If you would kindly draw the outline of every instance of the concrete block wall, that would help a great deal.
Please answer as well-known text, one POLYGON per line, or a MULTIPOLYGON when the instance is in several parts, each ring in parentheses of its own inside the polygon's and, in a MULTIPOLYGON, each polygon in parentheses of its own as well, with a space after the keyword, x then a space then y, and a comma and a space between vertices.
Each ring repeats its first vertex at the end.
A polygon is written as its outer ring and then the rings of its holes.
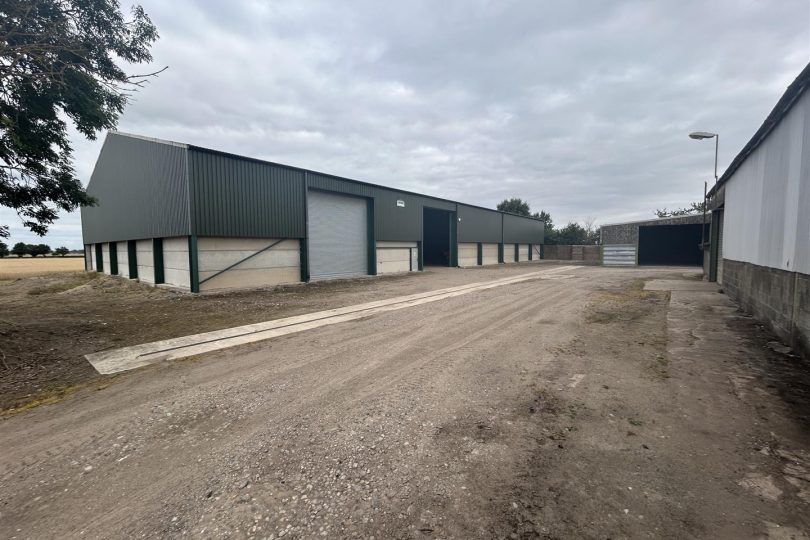
MULTIPOLYGON (((274 243, 276 239, 219 238, 201 237, 197 240, 200 292, 240 288, 251 288, 299 282, 301 278, 300 263, 300 242, 296 239, 288 239, 220 274, 212 277, 219 272, 274 243)), ((166 250, 166 240, 164 240, 164 253, 166 250)))
POLYGON ((162 242, 163 243, 164 283, 176 287, 183 289, 190 289, 190 264, 188 247, 189 243, 188 237, 184 236, 182 237, 164 238, 162 242))
POLYGON ((482 261, 483 265, 491 265, 498 264, 498 243, 483 243, 482 246, 482 261))
POLYGON ((109 275, 111 274, 110 267, 110 254, 109 250, 110 246, 109 243, 102 243, 102 264, 103 268, 102 269, 105 274, 109 275))
POLYGON ((418 247, 416 242, 399 242, 377 241, 376 249, 377 275, 383 274, 414 271, 418 271, 418 247))
POLYGON ((458 267, 469 267, 478 265, 478 243, 458 243, 458 267))
POLYGON ((145 240, 138 240, 136 243, 136 255, 138 270, 138 280, 146 283, 154 284, 155 278, 154 267, 153 244, 152 239, 147 239, 145 240))
POLYGON ((810 275, 737 261, 724 258, 724 273, 722 286, 727 295, 739 304, 741 308, 767 324, 777 336, 807 357, 810 356, 810 275))

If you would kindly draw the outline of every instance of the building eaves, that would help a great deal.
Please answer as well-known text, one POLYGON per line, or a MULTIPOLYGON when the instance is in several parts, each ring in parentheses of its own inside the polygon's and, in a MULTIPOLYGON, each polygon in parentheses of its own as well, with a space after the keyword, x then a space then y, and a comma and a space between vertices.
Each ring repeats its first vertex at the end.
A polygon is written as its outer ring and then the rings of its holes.
POLYGON ((788 113, 792 107, 810 86, 810 62, 788 87, 771 112, 757 131, 733 160, 715 185, 709 192, 707 196, 712 196, 722 184, 728 181, 745 161, 764 141, 780 122, 788 113))

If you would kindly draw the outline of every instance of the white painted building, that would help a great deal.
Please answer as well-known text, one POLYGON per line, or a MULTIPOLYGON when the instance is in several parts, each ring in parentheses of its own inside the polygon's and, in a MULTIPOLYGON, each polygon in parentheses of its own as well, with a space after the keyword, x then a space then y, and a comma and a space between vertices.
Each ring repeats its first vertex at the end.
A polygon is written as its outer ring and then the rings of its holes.
POLYGON ((810 63, 789 87, 759 130, 736 157, 710 193, 710 204, 713 210, 713 222, 718 225, 712 229, 710 278, 721 284, 726 292, 745 309, 769 324, 780 337, 805 353, 810 351, 810 92, 810 63))

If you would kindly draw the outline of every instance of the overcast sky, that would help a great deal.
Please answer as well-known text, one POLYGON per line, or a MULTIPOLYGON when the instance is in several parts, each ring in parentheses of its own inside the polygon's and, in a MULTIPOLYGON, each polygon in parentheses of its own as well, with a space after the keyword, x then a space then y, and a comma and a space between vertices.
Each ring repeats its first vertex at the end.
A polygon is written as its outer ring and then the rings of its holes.
MULTIPOLYGON (((654 208, 685 206, 702 197, 702 181, 712 175, 714 144, 690 140, 686 135, 693 130, 719 131, 721 172, 757 129, 789 83, 810 60, 810 4, 809 0, 615 1, 357 1, 146 1, 142 4, 162 35, 154 50, 154 67, 170 66, 135 97, 120 120, 119 130, 204 146, 494 208, 501 199, 516 196, 529 200, 533 211, 546 209, 558 225, 592 218, 601 223, 652 217, 654 208)), ((63 216, 44 241, 53 245, 82 246, 79 213, 63 216)), ((74 135, 75 166, 85 184, 91 173, 104 135, 92 143, 74 135)), ((0 208, 0 222, 11 225, 12 241, 43 242, 22 230, 14 213, 0 208)))

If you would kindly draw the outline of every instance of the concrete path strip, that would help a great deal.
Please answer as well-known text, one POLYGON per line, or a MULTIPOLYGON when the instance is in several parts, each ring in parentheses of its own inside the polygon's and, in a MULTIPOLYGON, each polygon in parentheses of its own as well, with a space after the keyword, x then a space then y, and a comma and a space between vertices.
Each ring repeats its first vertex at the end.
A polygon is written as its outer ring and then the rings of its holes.
POLYGON ((134 369, 165 360, 172 360, 260 341, 338 323, 354 320, 378 313, 396 310, 432 302, 473 292, 536 279, 569 277, 564 273, 576 270, 580 266, 560 266, 553 268, 486 282, 480 282, 323 311, 209 332, 202 333, 90 354, 84 356, 100 374, 111 374, 134 369))

